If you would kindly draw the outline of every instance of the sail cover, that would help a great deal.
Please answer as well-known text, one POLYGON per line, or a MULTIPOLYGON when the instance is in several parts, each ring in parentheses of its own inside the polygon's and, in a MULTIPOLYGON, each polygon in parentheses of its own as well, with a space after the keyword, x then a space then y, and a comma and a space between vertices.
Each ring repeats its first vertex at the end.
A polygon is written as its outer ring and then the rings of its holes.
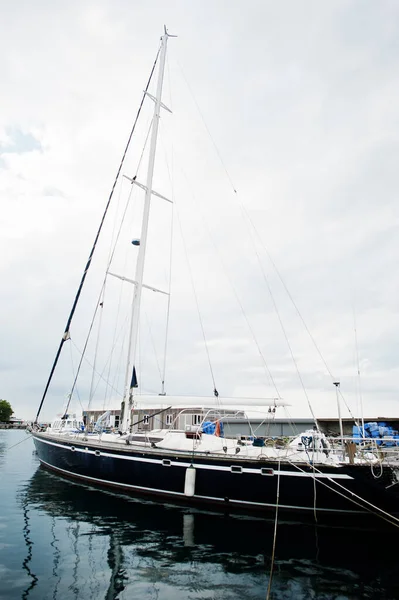
POLYGON ((239 398, 225 397, 216 399, 214 396, 207 397, 201 396, 173 396, 169 395, 165 396, 155 395, 135 395, 135 403, 136 407, 153 407, 172 406, 177 408, 182 407, 189 407, 191 406, 209 408, 223 408, 236 407, 244 409, 249 406, 254 406, 266 408, 272 407, 291 406, 281 399, 273 398, 249 398, 245 397, 239 398))

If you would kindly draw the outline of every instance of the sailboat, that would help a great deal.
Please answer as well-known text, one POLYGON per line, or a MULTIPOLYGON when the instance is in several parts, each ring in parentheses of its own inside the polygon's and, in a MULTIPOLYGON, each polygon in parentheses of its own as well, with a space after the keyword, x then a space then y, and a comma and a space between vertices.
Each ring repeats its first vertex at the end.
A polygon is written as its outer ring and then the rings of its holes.
MULTIPOLYGON (((143 288, 161 292, 143 281, 151 201, 154 195, 164 200, 169 200, 153 188, 153 183, 160 113, 168 109, 162 100, 166 53, 170 35, 165 28, 157 58, 158 78, 155 95, 151 95, 146 88, 143 98, 154 103, 146 184, 132 177, 129 183, 142 189, 145 195, 140 237, 131 243, 139 248, 134 281, 107 271, 107 275, 129 281, 133 288, 133 296, 127 353, 125 387, 119 432, 92 431, 87 422, 81 428, 79 418, 69 416, 69 403, 57 426, 40 431, 38 427, 40 413, 62 350, 71 338, 70 328, 105 219, 105 212, 98 231, 39 406, 32 434, 41 465, 60 474, 85 483, 95 484, 134 494, 146 494, 192 504, 208 504, 227 510, 255 511, 265 513, 276 508, 311 515, 362 515, 372 513, 392 522, 399 522, 395 514, 399 513, 399 468, 368 447, 356 446, 350 442, 345 444, 343 436, 333 445, 320 430, 316 420, 313 428, 280 443, 250 436, 224 437, 221 426, 226 415, 215 385, 213 397, 205 399, 175 398, 162 394, 157 403, 169 408, 197 406, 202 418, 185 427, 169 425, 143 431, 138 420, 134 421, 138 372, 137 351, 141 301, 143 288)), ((249 406, 251 400, 223 399, 226 405, 249 406)), ((274 410, 282 402, 278 399, 264 400, 265 409, 274 410)), ((111 202, 112 192, 106 210, 111 202)))

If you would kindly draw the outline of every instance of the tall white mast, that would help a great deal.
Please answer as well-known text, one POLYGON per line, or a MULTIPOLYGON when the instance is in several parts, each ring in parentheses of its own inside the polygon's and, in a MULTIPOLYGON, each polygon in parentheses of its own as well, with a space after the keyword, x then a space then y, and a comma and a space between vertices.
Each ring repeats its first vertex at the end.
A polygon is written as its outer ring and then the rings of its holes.
POLYGON ((150 208, 158 131, 160 112, 162 105, 161 101, 165 64, 167 44, 169 36, 165 27, 165 32, 161 39, 160 59, 158 79, 156 95, 153 99, 155 103, 150 146, 147 176, 140 243, 136 267, 135 284, 132 305, 132 314, 128 350, 128 360, 125 381, 123 420, 122 431, 129 431, 131 423, 131 412, 133 404, 133 392, 134 388, 133 373, 136 362, 137 341, 138 337, 141 296, 143 284, 143 277, 150 208))

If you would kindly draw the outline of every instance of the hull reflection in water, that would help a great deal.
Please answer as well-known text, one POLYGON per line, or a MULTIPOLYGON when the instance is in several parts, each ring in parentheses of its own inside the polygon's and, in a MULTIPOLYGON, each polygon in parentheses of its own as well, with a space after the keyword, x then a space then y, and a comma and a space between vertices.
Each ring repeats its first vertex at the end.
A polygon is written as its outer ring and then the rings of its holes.
MULTIPOLYGON (((134 597, 174 599, 207 597, 251 599, 265 597, 269 574, 274 521, 242 516, 232 517, 210 512, 124 497, 65 481, 58 476, 38 469, 23 493, 22 504, 33 515, 46 515, 47 532, 42 526, 37 546, 32 527, 27 548, 30 565, 47 557, 52 560, 52 569, 47 576, 36 573, 35 590, 30 583, 23 597, 42 598, 62 598, 66 597, 120 599, 134 597), (35 557, 35 548, 40 556, 35 557)), ((399 588, 395 574, 396 560, 386 540, 393 530, 333 528, 290 522, 278 522, 276 557, 272 589, 274 598, 349 598, 399 597, 399 588)))

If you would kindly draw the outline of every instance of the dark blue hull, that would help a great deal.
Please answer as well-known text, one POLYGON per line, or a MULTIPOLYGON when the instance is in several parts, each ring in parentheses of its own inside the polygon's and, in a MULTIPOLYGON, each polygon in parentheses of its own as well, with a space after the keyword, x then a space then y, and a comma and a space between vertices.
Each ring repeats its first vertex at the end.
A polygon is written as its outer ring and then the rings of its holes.
POLYGON ((311 466, 282 461, 279 466, 277 461, 222 456, 217 458, 143 448, 139 449, 122 445, 118 448, 111 444, 63 438, 35 432, 34 441, 41 464, 65 476, 96 485, 106 486, 134 494, 158 495, 187 503, 211 504, 248 511, 268 511, 276 506, 278 489, 278 504, 280 510, 299 511, 313 515, 315 508, 318 513, 343 514, 362 514, 372 508, 368 503, 392 514, 399 513, 399 486, 393 469, 385 467, 376 474, 369 466, 349 465, 338 467, 323 465, 314 470, 311 466), (185 494, 187 471, 190 467, 195 467, 195 480, 191 496, 185 494))

